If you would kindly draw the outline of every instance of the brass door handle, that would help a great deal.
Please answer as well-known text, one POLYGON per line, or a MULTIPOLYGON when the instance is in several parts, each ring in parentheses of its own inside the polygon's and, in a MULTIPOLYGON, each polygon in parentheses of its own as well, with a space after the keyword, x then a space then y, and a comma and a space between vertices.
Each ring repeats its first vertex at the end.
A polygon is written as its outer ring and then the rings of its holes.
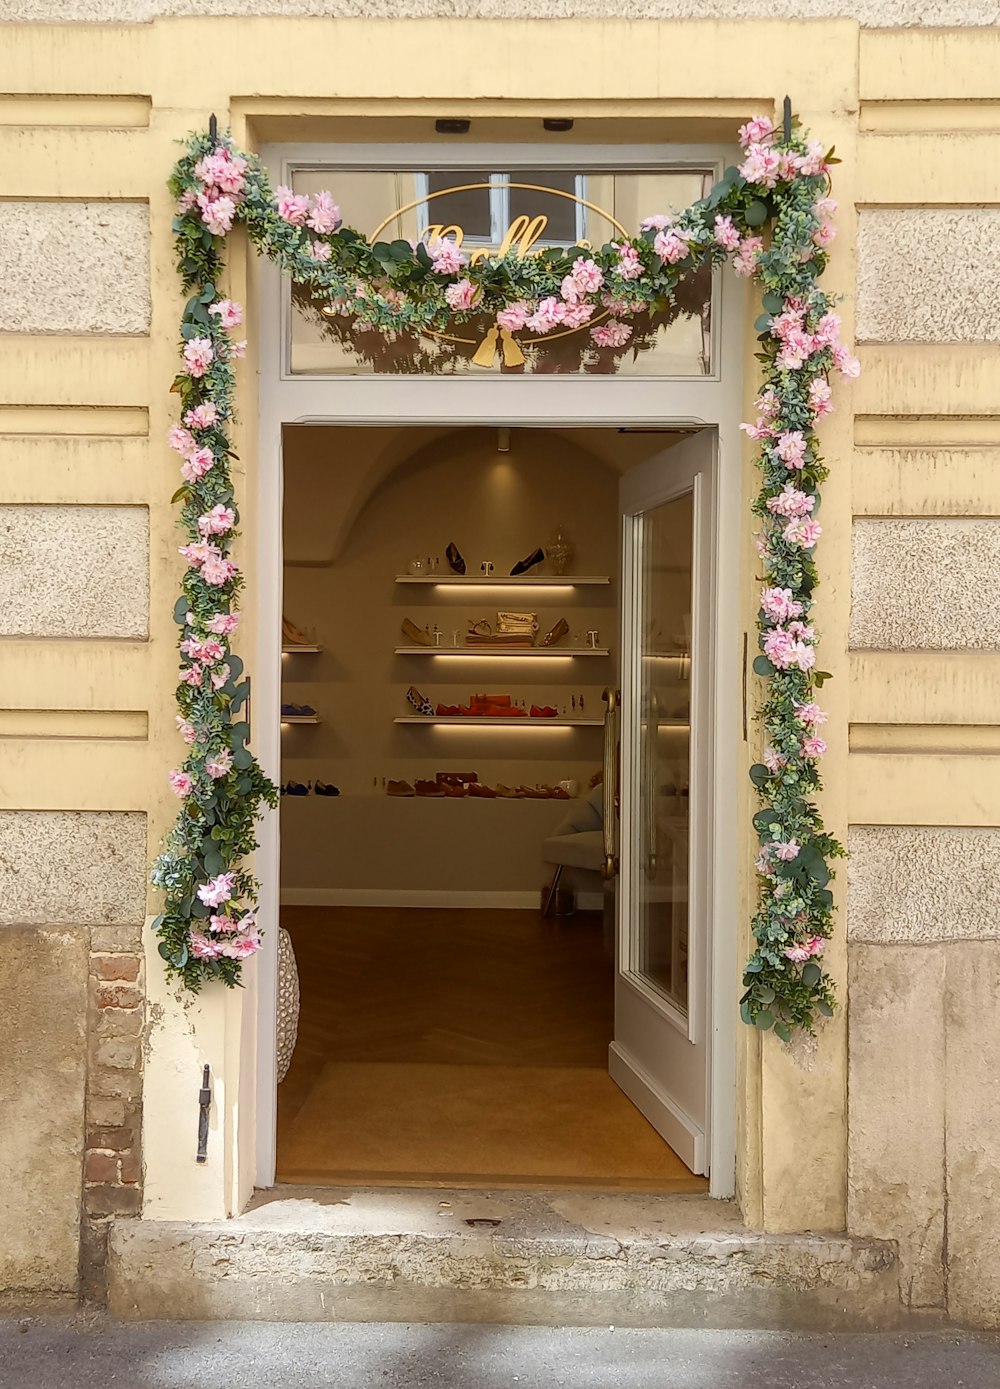
POLYGON ((609 881, 617 876, 619 869, 619 859, 616 852, 615 833, 617 759, 617 734, 619 699, 619 691, 607 686, 602 696, 607 708, 604 721, 603 778, 603 863, 602 872, 605 880, 609 881))

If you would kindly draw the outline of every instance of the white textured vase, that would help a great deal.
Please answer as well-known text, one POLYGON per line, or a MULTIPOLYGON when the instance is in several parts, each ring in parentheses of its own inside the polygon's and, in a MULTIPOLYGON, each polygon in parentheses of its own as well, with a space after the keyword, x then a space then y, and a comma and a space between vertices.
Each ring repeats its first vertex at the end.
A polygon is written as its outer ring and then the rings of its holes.
POLYGON ((291 939, 287 930, 279 926, 278 933, 277 1051, 277 1083, 281 1083, 288 1071, 296 1043, 300 1005, 300 989, 297 965, 291 939))

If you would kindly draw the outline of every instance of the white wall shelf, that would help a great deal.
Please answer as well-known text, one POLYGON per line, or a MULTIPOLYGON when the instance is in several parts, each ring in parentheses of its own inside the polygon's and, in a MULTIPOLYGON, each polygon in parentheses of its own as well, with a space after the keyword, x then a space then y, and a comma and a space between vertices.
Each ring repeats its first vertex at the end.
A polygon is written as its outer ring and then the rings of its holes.
POLYGON ((322 722, 321 718, 316 715, 282 715, 280 721, 282 725, 317 725, 322 722))
POLYGON ((288 644, 281 647, 282 654, 313 654, 320 653, 323 649, 320 645, 298 644, 288 644))
POLYGON ((507 587, 516 586, 550 588, 568 588, 591 585, 610 586, 610 576, 537 575, 525 574, 516 576, 490 575, 462 575, 445 573, 414 575, 397 575, 394 580, 398 584, 416 584, 444 586, 457 586, 507 587))
POLYGON ((544 718, 527 716, 523 717, 459 716, 416 715, 396 717, 393 723, 416 726, 495 727, 513 727, 519 729, 545 727, 598 728, 603 726, 603 720, 578 719, 558 716, 544 718))
POLYGON ((607 647, 587 648, 564 648, 556 647, 515 648, 503 647, 494 648, 479 646, 441 647, 413 645, 402 645, 395 648, 395 654, 455 658, 521 659, 526 658, 533 659, 591 657, 609 657, 610 651, 607 647))

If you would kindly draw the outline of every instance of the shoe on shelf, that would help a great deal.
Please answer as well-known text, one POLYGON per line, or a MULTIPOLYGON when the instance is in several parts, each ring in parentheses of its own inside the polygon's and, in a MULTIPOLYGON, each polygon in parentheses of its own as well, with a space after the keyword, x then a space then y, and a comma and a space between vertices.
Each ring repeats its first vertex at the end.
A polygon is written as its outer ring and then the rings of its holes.
POLYGON ((513 788, 503 784, 498 784, 496 788, 496 796, 502 798, 519 798, 519 792, 513 788))
POLYGON ((464 559, 454 543, 450 541, 445 552, 450 567, 453 572, 460 575, 466 574, 466 564, 464 559))
POLYGON ((411 797, 415 795, 414 787, 408 782, 404 780, 389 780, 387 783, 387 795, 397 797, 411 797))
POLYGON ((423 780, 415 780, 415 792, 416 796, 442 798, 446 795, 444 787, 435 781, 423 780))
POLYGON ((457 798, 465 797, 470 794, 469 787, 464 784, 439 783, 438 784, 446 797, 457 798))
POLYGON ((460 715, 460 706, 445 705, 439 703, 435 709, 436 716, 443 717, 453 717, 460 715))
POLYGON ((469 785, 478 782, 478 775, 474 772, 438 772, 435 779, 440 783, 444 785, 469 785))
POLYGON ((485 798, 494 798, 500 793, 491 787, 476 783, 468 785, 468 793, 470 797, 485 798))
POLYGON ((335 785, 322 783, 321 781, 317 780, 314 787, 315 794, 319 796, 334 797, 340 796, 340 788, 335 785))
POLYGON ((309 705, 299 705, 290 703, 281 705, 281 716, 290 718, 293 717, 316 717, 316 709, 309 705))
POLYGON ((549 798, 546 789, 536 786, 520 786, 516 788, 516 793, 528 799, 545 799, 549 798))
POLYGON ((415 686, 411 685, 407 692, 407 699, 409 703, 415 710, 419 714, 433 717, 434 709, 429 700, 418 691, 415 686))
POLYGON ((512 568, 510 572, 510 576, 517 576, 522 574, 533 568, 539 564, 544 560, 545 556, 543 549, 539 547, 523 559, 517 562, 512 568))
POLYGON ((420 628, 407 617, 402 621, 401 630, 413 644, 425 647, 433 646, 433 639, 427 627, 420 628))
POLYGON ((541 640, 539 644, 542 647, 549 647, 555 645, 565 637, 569 631, 569 626, 566 618, 560 618, 553 626, 550 630, 541 640))
POLYGON ((282 619, 282 634, 283 640, 286 645, 308 645, 312 644, 307 636, 292 622, 283 616, 282 619))
POLYGON ((558 716, 558 709, 552 706, 544 706, 540 707, 532 704, 530 708, 530 717, 539 718, 552 718, 558 716))
POLYGON ((569 793, 562 786, 546 786, 543 788, 547 793, 550 798, 560 800, 570 799, 569 793))
POLYGON ((290 780, 282 789, 282 793, 289 796, 307 796, 310 792, 312 785, 311 780, 307 786, 290 780))

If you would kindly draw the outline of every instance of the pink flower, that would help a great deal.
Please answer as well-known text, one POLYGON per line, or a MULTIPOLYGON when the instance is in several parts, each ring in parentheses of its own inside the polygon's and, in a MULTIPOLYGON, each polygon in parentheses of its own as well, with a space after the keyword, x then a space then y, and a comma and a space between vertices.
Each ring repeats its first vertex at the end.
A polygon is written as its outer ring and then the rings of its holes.
POLYGON ((820 318, 814 337, 814 341, 822 345, 835 346, 838 341, 841 324, 841 316, 832 311, 828 311, 820 318))
POLYGON ((304 225, 310 212, 310 202, 307 195, 296 195, 289 187, 281 185, 275 190, 277 202, 277 212, 279 217, 291 226, 300 227, 304 225))
POLYGON ((189 936, 189 946, 191 954, 198 959, 215 959, 219 953, 216 944, 201 932, 192 931, 189 936))
POLYGON ((728 251, 736 251, 740 244, 740 235, 730 216, 724 215, 715 216, 713 236, 716 243, 728 251))
POLYGON ((776 858, 784 862, 792 862, 798 855, 801 849, 800 845, 794 838, 786 842, 779 842, 775 843, 771 846, 776 858))
POLYGON ((229 299, 224 299, 215 302, 209 306, 208 312, 218 317, 221 327, 227 330, 239 326, 243 319, 243 310, 241 305, 229 299))
POLYGON ((786 758, 779 754, 774 748, 770 746, 764 749, 763 760, 770 773, 775 774, 781 770, 786 764, 786 758))
POLYGON ((783 951, 784 956, 795 963, 803 963, 809 960, 811 952, 807 946, 803 945, 792 945, 783 951))
POLYGON ((499 327, 509 332, 517 331, 525 327, 532 312, 532 306, 526 301, 521 300, 498 312, 496 320, 499 327))
POLYGON ((782 628, 776 628, 766 634, 762 645, 764 653, 773 664, 780 669, 796 668, 805 671, 813 667, 815 663, 815 649, 804 641, 796 640, 792 633, 782 628))
POLYGON ((233 153, 225 148, 219 148, 203 158, 195 167, 195 177, 208 187, 215 187, 224 192, 239 195, 243 191, 248 163, 242 156, 233 153))
POLYGON ((480 290, 466 277, 465 277, 445 289, 445 298, 450 308, 454 311, 463 311, 471 309, 480 297, 480 290))
POLYGON ((231 359, 238 360, 245 358, 247 349, 247 340, 241 340, 232 343, 230 346, 229 355, 231 359))
POLYGON ((590 320, 595 310, 595 305, 587 302, 575 302, 566 304, 563 322, 564 326, 570 329, 582 327, 590 320))
POLYGON ((798 370, 815 349, 815 341, 811 335, 800 329, 793 329, 785 335, 782 348, 776 359, 778 366, 788 370, 798 370))
POLYGON ((786 181, 794 178, 801 168, 801 157, 793 151, 781 150, 778 153, 778 179, 786 181))
POLYGON ((215 613, 205 624, 206 630, 218 635, 228 635, 235 631, 239 624, 240 618, 239 613, 215 613))
POLYGON ((814 727, 827 721, 829 716, 814 701, 795 706, 797 717, 805 726, 814 727))
POLYGON ((765 844, 761 846, 757 859, 755 862, 755 867, 758 872, 762 874, 767 874, 770 870, 770 844, 765 844))
POLYGON ((745 148, 750 145, 764 144, 773 137, 775 128, 771 120, 765 116, 755 116, 739 129, 738 136, 740 144, 745 148))
POLYGON ((809 404, 817 419, 822 418, 833 411, 832 398, 832 391, 827 381, 823 378, 816 378, 809 385, 809 404))
POLYGON ((217 504, 210 512, 200 517, 198 521, 198 528, 201 534, 205 536, 214 534, 219 535, 229 532, 235 523, 235 513, 232 508, 217 504))
POLYGON ((224 956, 239 960, 246 959, 261 950, 262 944, 257 928, 252 928, 247 933, 225 938, 218 946, 219 953, 224 956))
POLYGON ((618 348, 625 346, 633 335, 631 326, 611 318, 601 325, 597 325, 591 329, 591 338, 599 347, 618 348))
POLYGON ((214 914, 210 916, 210 930, 214 933, 233 933, 240 929, 239 924, 236 920, 227 915, 216 915, 214 914))
POLYGON ((332 253, 332 249, 329 243, 317 240, 312 240, 306 248, 306 254, 312 259, 318 262, 327 262, 331 259, 332 253))
POLYGON ((207 556, 201 566, 200 572, 202 577, 209 585, 218 587, 228 582, 237 573, 237 566, 217 553, 213 553, 207 556))
POLYGON ((213 691, 220 691, 230 679, 231 669, 228 663, 225 663, 213 670, 210 674, 210 680, 213 691))
POLYGON ((739 427, 742 431, 746 432, 749 438, 756 441, 773 437, 775 432, 760 416, 754 424, 746 423, 741 423, 739 427))
POLYGON ((755 405, 759 412, 767 419, 774 419, 780 412, 780 403, 772 387, 766 387, 755 400, 755 405))
POLYGON ((195 379, 203 377, 214 359, 214 349, 210 338, 196 337, 188 340, 184 345, 183 356, 188 375, 195 379))
POLYGON ((198 449, 182 462, 181 473, 186 482, 195 482, 211 469, 215 461, 214 455, 208 447, 203 447, 198 449))
POLYGON ((179 676, 179 683, 183 683, 193 688, 200 688, 203 681, 203 668, 197 665, 193 665, 183 669, 179 676))
POLYGON ((814 957, 822 955, 826 947, 827 942, 825 938, 820 936, 812 936, 806 943, 806 948, 809 952, 810 956, 814 957))
POLYGON ((779 496, 769 498, 766 503, 768 510, 774 515, 779 515, 787 518, 800 517, 810 514, 813 510, 816 498, 796 488, 793 483, 787 482, 779 496))
POLYGON ((619 261, 614 271, 623 279, 629 281, 642 277, 644 267, 638 250, 629 243, 612 243, 619 254, 619 261))
POLYGON ((761 598, 761 606, 768 618, 773 622, 782 623, 802 615, 803 609, 801 602, 793 598, 791 589, 776 587, 762 589, 761 598))
POLYGON ((844 377, 857 378, 860 374, 861 369, 860 362, 843 345, 838 345, 833 348, 833 356, 834 364, 844 377))
POLYGON ((214 403, 206 402, 186 412, 183 422, 191 428, 208 428, 214 425, 218 419, 218 410, 214 403))
POLYGON ((431 268, 433 273, 441 275, 451 275, 458 274, 467 263, 467 258, 455 241, 450 238, 433 238, 428 244, 427 249, 431 259, 431 268))
POLYGON ((231 898, 236 875, 235 872, 226 872, 212 878, 206 883, 197 887, 197 895, 200 901, 210 907, 220 907, 231 898))
POLYGON ((190 454, 196 447, 195 440, 189 431, 175 424, 168 432, 168 442, 169 446, 183 456, 190 454))
POLYGON ((336 230, 342 220, 340 209, 333 201, 330 191, 322 191, 315 195, 312 201, 312 208, 306 222, 310 228, 321 235, 328 234, 336 230))
POLYGON ((192 777, 187 773, 175 768, 168 773, 168 781, 173 792, 180 798, 185 798, 191 794, 194 785, 192 777))
POLYGON ((783 532, 784 539, 789 543, 805 550, 813 548, 822 533, 822 527, 817 520, 796 517, 788 521, 783 532))
POLYGON ((180 196, 177 201, 176 210, 179 215, 184 215, 196 205, 197 201, 197 193, 195 189, 186 189, 180 196))
POLYGON ((821 222, 813 234, 811 239, 814 245, 821 249, 828 247, 836 237, 836 227, 830 222, 821 222))
POLYGON ((181 642, 180 649, 183 655, 200 664, 213 664, 225 655, 225 651, 222 645, 212 637, 202 640, 195 637, 190 637, 181 642))
POLYGON ((812 209, 814 216, 820 221, 832 219, 838 209, 838 201, 828 197, 824 197, 817 200, 812 209))
POLYGON ((206 541, 199 541, 179 548, 178 553, 188 561, 189 566, 194 567, 201 565, 211 553, 218 553, 206 541))
POLYGON ((791 332, 802 329, 803 319, 802 312, 787 308, 771 320, 770 329, 772 335, 784 342, 791 332))
POLYGON ((801 173, 805 176, 812 176, 829 171, 829 167, 825 161, 825 151, 822 143, 816 140, 810 140, 807 145, 807 153, 802 159, 800 166, 801 173))
POLYGON ((673 225, 673 216, 668 214, 657 214, 645 218, 641 223, 641 230, 645 231, 653 229, 660 231, 673 225))
POLYGON ((231 230, 236 210, 236 204, 232 198, 225 195, 212 193, 198 193, 197 202, 201 212, 201 220, 213 235, 224 235, 231 230))
POLYGON ((563 280, 562 285, 564 296, 568 298, 580 297, 584 295, 597 292, 604 284, 604 273, 592 259, 578 257, 574 262, 570 276, 563 280), (574 289, 572 294, 566 293, 567 279, 572 282, 574 289))
POLYGON ((662 263, 676 264, 685 258, 689 253, 690 249, 684 234, 673 230, 661 230, 656 236, 653 243, 654 252, 660 256, 662 263))
POLYGON ((749 183, 769 189, 775 187, 779 176, 779 157, 774 150, 760 143, 751 143, 746 150, 746 157, 739 167, 739 173, 749 183))
POLYGON ((196 730, 193 724, 192 724, 181 715, 176 715, 176 722, 177 729, 185 743, 190 746, 196 741, 196 730))
POLYGON ((551 296, 541 300, 535 311, 528 319, 525 326, 531 331, 537 334, 548 332, 563 323, 566 312, 566 304, 551 296))
POLYGON ((763 240, 759 237, 745 237, 740 246, 733 263, 735 271, 738 275, 745 277, 751 276, 756 268, 763 250, 763 240))
POLYGON ((227 776, 233 765, 232 752, 226 748, 205 760, 205 772, 213 779, 218 779, 227 776))
POLYGON ((789 469, 800 470, 804 467, 806 446, 805 438, 802 431, 786 431, 778 435, 775 447, 775 452, 777 456, 789 469))
POLYGON ((804 756, 811 759, 816 759, 825 755, 827 751, 827 743, 823 738, 816 736, 811 736, 804 739, 802 745, 802 751, 804 756))

